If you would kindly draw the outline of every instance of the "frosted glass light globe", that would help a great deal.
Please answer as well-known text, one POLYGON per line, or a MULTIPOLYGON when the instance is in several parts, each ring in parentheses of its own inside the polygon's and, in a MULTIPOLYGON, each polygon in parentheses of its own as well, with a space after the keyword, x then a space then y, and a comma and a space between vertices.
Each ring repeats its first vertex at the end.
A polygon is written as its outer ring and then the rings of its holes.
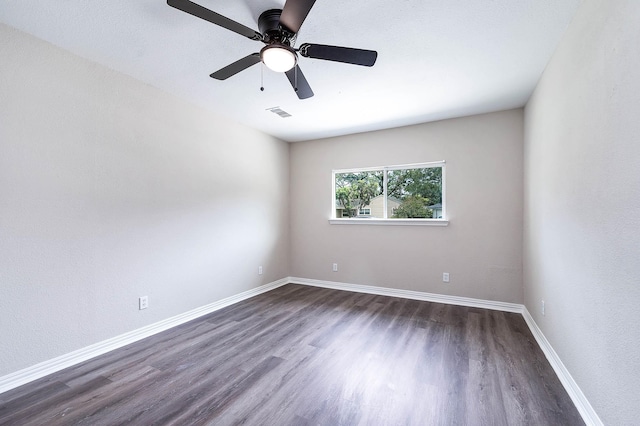
POLYGON ((261 60, 268 68, 276 72, 285 72, 293 68, 296 64, 297 59, 295 52, 293 49, 280 45, 268 45, 263 48, 261 52, 261 60))

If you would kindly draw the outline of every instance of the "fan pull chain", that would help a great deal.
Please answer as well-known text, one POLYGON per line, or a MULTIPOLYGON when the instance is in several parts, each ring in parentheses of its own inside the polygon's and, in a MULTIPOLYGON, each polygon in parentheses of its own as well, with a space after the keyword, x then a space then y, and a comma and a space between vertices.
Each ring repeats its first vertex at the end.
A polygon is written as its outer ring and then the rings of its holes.
POLYGON ((298 92, 297 79, 297 74, 298 68, 296 64, 294 67, 294 91, 297 92, 298 92))
POLYGON ((264 91, 263 73, 264 67, 264 65, 261 61, 261 68, 260 66, 261 72, 261 85, 260 90, 263 91, 264 91))

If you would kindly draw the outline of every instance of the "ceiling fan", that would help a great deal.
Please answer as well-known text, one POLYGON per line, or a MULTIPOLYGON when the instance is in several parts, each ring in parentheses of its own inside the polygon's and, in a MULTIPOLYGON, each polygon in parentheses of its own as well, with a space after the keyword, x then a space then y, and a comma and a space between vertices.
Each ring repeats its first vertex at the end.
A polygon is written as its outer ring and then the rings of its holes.
POLYGON ((304 57, 334 61, 351 64, 366 66, 373 66, 377 58, 377 51, 318 44, 305 43, 294 49, 294 45, 297 33, 316 0, 286 0, 283 9, 271 9, 264 12, 259 16, 258 25, 260 32, 254 30, 206 8, 188 0, 167 0, 168 5, 202 19, 232 31, 248 38, 266 44, 258 53, 253 53, 214 72, 209 76, 215 79, 224 80, 260 62, 264 63, 269 69, 286 74, 299 99, 306 99, 313 96, 313 92, 298 65, 298 54, 304 57))

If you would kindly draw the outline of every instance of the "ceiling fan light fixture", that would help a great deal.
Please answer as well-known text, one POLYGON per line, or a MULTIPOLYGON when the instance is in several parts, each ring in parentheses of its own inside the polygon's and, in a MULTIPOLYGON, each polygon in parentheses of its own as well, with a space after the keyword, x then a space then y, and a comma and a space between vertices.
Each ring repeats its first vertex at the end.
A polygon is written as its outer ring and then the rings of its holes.
POLYGON ((263 48, 260 53, 260 57, 263 63, 270 69, 276 72, 286 72, 293 68, 296 64, 297 60, 297 56, 294 50, 286 45, 278 44, 270 44, 263 48))

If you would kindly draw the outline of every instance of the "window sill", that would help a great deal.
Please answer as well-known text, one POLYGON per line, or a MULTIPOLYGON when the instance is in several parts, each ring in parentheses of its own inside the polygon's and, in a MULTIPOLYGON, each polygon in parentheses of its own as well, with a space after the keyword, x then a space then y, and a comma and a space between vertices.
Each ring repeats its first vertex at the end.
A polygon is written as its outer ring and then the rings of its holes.
POLYGON ((448 226, 449 222, 448 220, 438 219, 380 219, 358 218, 349 218, 345 219, 329 219, 329 223, 332 225, 372 225, 417 226, 448 226))

